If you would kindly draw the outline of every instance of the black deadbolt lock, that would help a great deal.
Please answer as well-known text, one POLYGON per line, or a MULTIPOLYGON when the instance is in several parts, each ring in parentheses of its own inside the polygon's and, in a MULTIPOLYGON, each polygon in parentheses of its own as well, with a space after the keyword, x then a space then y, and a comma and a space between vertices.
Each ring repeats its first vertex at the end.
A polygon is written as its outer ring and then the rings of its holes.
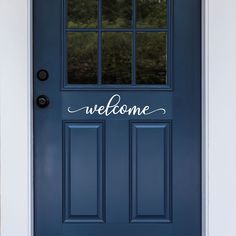
POLYGON ((40 96, 36 98, 38 99, 36 101, 38 106, 42 108, 44 108, 48 106, 49 104, 49 100, 47 96, 43 95, 40 96))
POLYGON ((47 70, 41 69, 43 70, 39 70, 37 74, 37 77, 40 81, 44 81, 48 79, 49 75, 47 70))

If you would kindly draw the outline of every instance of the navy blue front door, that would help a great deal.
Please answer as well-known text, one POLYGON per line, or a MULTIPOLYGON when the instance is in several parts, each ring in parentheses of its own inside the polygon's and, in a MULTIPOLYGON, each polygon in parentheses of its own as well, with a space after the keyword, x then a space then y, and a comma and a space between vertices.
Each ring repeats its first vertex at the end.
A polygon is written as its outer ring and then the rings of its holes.
POLYGON ((201 0, 38 0, 34 0, 34 162, 34 210, 35 236, 201 236, 201 231, 201 43, 201 0))

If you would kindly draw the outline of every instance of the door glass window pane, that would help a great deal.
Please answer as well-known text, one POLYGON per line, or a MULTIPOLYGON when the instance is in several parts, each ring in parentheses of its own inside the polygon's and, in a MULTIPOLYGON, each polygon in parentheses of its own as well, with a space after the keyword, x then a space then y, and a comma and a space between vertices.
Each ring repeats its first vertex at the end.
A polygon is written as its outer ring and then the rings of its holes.
POLYGON ((68 28, 96 28, 97 26, 98 6, 98 0, 68 0, 68 28))
POLYGON ((73 84, 77 83, 80 84, 93 84, 97 83, 97 37, 97 33, 93 32, 78 32, 74 33, 68 33, 68 67, 67 65, 68 71, 68 83, 73 84))
POLYGON ((103 27, 106 28, 129 28, 131 27, 132 15, 132 0, 103 0, 103 6, 102 10, 103 16, 103 27))
POLYGON ((167 25, 167 5, 166 0, 137 0, 137 13, 136 26, 139 28, 165 28, 167 25))
POLYGON ((103 84, 131 84, 131 74, 132 43, 132 33, 122 32, 109 32, 107 33, 103 33, 103 42, 102 40, 103 48, 103 62, 102 60, 103 67, 102 72, 103 84))
POLYGON ((167 53, 166 44, 167 40, 166 33, 153 32, 143 33, 137 33, 137 40, 136 44, 137 48, 136 59, 136 76, 137 84, 166 84, 167 70, 167 53))

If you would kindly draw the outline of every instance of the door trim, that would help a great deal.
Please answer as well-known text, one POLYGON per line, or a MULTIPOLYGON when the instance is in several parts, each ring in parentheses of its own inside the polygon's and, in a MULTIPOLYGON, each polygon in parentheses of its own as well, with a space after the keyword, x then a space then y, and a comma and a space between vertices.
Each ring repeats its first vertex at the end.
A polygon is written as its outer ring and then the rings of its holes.
MULTIPOLYGON (((234 220, 236 216, 236 167, 236 147, 234 143, 236 138, 236 95, 234 91, 236 86, 235 73, 235 58, 232 52, 236 50, 236 29, 230 26, 236 19, 234 12, 236 2, 232 0, 202 0, 202 93, 202 187, 202 210, 203 236, 218 236, 225 235, 232 236, 236 235, 236 228, 234 220)), ((32 115, 33 109, 32 80, 32 0, 2 0, 0 4, 0 20, 5 37, 0 38, 0 75, 1 79, 0 94, 0 103, 1 166, 1 236, 7 236, 17 235, 22 236, 33 236, 33 151, 33 122, 32 115)))

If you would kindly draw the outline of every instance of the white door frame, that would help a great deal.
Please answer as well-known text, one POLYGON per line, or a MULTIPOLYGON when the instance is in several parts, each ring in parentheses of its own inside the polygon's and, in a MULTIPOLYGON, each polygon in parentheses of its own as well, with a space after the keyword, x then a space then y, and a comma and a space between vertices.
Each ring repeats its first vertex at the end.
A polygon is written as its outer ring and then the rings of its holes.
MULTIPOLYGON (((203 151, 202 155, 203 191, 203 236, 236 236, 236 230, 236 112, 236 60, 235 56, 236 50, 236 29, 233 24, 236 20, 235 10, 236 6, 236 0, 202 0, 203 29, 202 40, 203 47, 202 100, 202 109, 203 113, 202 120, 202 137, 203 151)), ((33 204, 32 141, 33 137, 32 110, 32 6, 32 0, 0 0, 0 23, 1 27, 0 48, 0 122, 1 148, 0 153, 1 165, 1 236, 33 236, 33 204)))

